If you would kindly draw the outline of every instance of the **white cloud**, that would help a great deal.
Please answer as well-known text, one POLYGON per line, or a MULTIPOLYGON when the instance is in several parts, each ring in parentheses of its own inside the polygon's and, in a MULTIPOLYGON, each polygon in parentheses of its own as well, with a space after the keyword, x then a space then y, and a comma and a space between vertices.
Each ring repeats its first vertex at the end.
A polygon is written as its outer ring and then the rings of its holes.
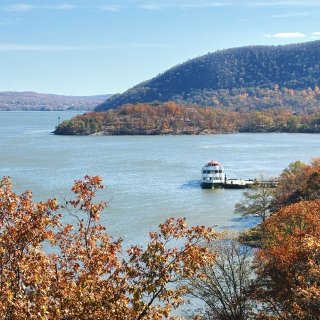
POLYGON ((143 4, 139 5, 139 7, 140 9, 151 10, 157 11, 162 9, 166 7, 165 5, 155 4, 143 4))
MULTIPOLYGON (((172 1, 164 0, 154 0, 152 3, 145 1, 140 3, 139 7, 152 10, 158 10, 162 8, 193 8, 197 7, 201 8, 212 7, 233 6, 242 7, 244 6, 248 7, 275 7, 279 6, 290 7, 320 7, 320 1, 316 0, 267 0, 269 1, 261 0, 229 0, 223 1, 215 0, 217 1, 203 0, 170 0, 172 1)), ((139 3, 139 1, 136 2, 139 3)))
POLYGON ((75 51, 83 51, 101 49, 108 49, 106 48, 112 49, 119 48, 119 46, 91 46, 93 47, 87 46, 57 45, 53 45, 31 44, 25 44, 5 43, 0 43, 0 51, 31 51, 46 52, 44 51, 50 52, 54 52, 75 51))
MULTIPOLYGON (((284 6, 299 7, 303 6, 306 7, 320 7, 320 1, 308 0, 286 0, 288 1, 272 0, 267 1, 259 0, 243 0, 239 1, 233 0, 222 1, 198 0, 178 0, 174 1, 164 0, 153 0, 153 2, 148 2, 144 0, 130 1, 126 0, 121 2, 121 4, 106 4, 99 7, 102 10, 113 12, 119 12, 126 8, 135 7, 145 10, 151 10, 156 11, 168 9, 181 9, 183 10, 200 8, 212 8, 232 6, 237 7, 244 7, 244 6, 253 8, 258 7, 284 6)), ((13 12, 27 12, 33 10, 71 10, 79 7, 79 6, 67 3, 63 3, 50 5, 36 5, 28 3, 15 3, 10 5, 0 7, 0 10, 3 10, 13 12)), ((282 14, 274 15, 273 18, 279 18, 299 16, 313 14, 310 12, 289 12, 282 14)), ((92 7, 96 7, 93 4, 92 7)))
POLYGON ((169 3, 163 3, 165 2, 159 3, 154 3, 156 2, 149 4, 145 3, 139 5, 139 8, 147 10, 153 10, 157 11, 168 8, 184 9, 203 8, 210 8, 227 6, 231 5, 230 3, 226 2, 207 2, 209 1, 203 2, 199 1, 197 2, 185 2, 175 3, 175 4, 171 2, 169 3))
POLYGON ((286 18, 295 17, 304 16, 308 16, 312 15, 312 12, 307 12, 308 11, 304 12, 289 12, 281 14, 273 15, 272 18, 286 18))
MULTIPOLYGON (((204 8, 224 7, 228 6, 241 7, 250 7, 252 8, 261 7, 320 7, 320 1, 310 0, 271 0, 267 1, 261 0, 245 0, 211 1, 200 0, 196 1, 194 0, 170 1, 170 2, 165 0, 159 1, 155 0, 151 3, 143 2, 138 5, 139 9, 152 10, 156 11, 163 10, 169 8, 183 9, 204 8)), ((287 13, 281 14, 273 17, 287 17, 294 16, 307 15, 312 14, 309 12, 291 12, 287 13)))
POLYGON ((320 32, 313 32, 310 38, 312 40, 316 40, 320 39, 320 32))
POLYGON ((282 39, 291 38, 304 38, 308 36, 304 34, 299 32, 284 32, 284 33, 266 34, 264 34, 264 37, 271 38, 284 38, 282 39))
POLYGON ((129 44, 123 45, 119 44, 111 45, 99 45, 95 46, 95 45, 90 46, 70 45, 54 45, 32 44, 27 44, 5 43, 0 43, 0 52, 56 52, 79 51, 95 51, 100 50, 129 49, 136 49, 143 48, 147 49, 160 48, 175 48, 177 47, 169 44, 158 43, 160 44, 155 43, 147 44, 129 44))
POLYGON ((248 1, 247 4, 248 5, 252 7, 263 7, 282 6, 292 6, 301 7, 299 6, 308 7, 319 7, 320 5, 320 1, 306 0, 297 0, 277 1, 257 1, 253 0, 255 1, 248 1))
POLYGON ((184 9, 193 8, 204 8, 221 7, 228 6, 231 4, 224 2, 206 2, 202 3, 182 3, 179 7, 184 9))
POLYGON ((13 4, 6 7, 5 8, 6 11, 18 12, 23 11, 29 11, 35 9, 36 7, 30 4, 20 3, 18 4, 13 4))
POLYGON ((66 46, 59 46, 39 45, 33 45, 23 44, 1 43, 0 46, 0 51, 65 51, 76 50, 76 47, 66 46))
POLYGON ((115 12, 119 12, 126 7, 118 5, 117 5, 105 5, 100 8, 105 11, 115 12))
MULTIPOLYGON (((76 9, 77 7, 77 6, 66 3, 64 3, 60 4, 47 6, 43 6, 44 9, 61 10, 69 10, 76 9)), ((40 6, 39 8, 41 8, 40 6)))
POLYGON ((9 5, 1 8, 1 10, 12 12, 27 12, 33 10, 69 10, 77 8, 77 6, 66 3, 64 3, 53 5, 35 5, 24 3, 17 3, 15 4, 9 5))

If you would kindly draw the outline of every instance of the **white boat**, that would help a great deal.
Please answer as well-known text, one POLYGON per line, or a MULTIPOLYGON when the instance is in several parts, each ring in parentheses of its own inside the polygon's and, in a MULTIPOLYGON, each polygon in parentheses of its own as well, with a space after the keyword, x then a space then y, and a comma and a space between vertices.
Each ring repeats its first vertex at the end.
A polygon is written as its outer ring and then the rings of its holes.
POLYGON ((226 178, 225 175, 224 169, 220 162, 213 160, 205 164, 202 168, 202 173, 201 186, 204 188, 212 189, 213 188, 220 188, 224 186, 226 178))

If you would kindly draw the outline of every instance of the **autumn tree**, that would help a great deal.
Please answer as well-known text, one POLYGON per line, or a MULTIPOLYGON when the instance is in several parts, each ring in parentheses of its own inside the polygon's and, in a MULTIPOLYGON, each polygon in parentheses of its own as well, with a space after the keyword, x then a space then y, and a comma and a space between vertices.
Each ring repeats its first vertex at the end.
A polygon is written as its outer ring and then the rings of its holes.
POLYGON ((287 206, 270 216, 265 222, 265 232, 263 242, 263 248, 257 253, 256 262, 256 271, 258 276, 257 287, 257 297, 264 309, 260 313, 260 319, 275 319, 314 320, 319 319, 320 309, 320 209, 320 200, 313 201, 301 201, 292 205, 287 206))
POLYGON ((320 198, 320 158, 314 158, 311 162, 311 164, 306 164, 300 161, 296 161, 292 163, 285 169, 283 171, 279 177, 278 182, 278 187, 277 187, 272 205, 275 210, 279 209, 284 206, 297 202, 304 200, 314 200, 320 198))
POLYGON ((107 204, 103 202, 94 202, 96 192, 103 187, 100 177, 86 177, 82 180, 76 181, 72 189, 75 194, 74 198, 59 205, 55 199, 50 199, 44 202, 33 202, 32 193, 28 191, 20 195, 14 193, 9 178, 4 178, 0 185, 0 318, 8 320, 33 319, 67 320, 92 319, 98 320, 113 319, 126 320, 175 318, 170 312, 184 303, 183 298, 186 288, 180 281, 187 278, 201 276, 203 266, 214 262, 216 255, 203 244, 216 238, 216 234, 212 229, 201 226, 188 227, 184 219, 169 219, 160 225, 158 231, 150 233, 150 240, 145 247, 131 246, 127 251, 123 251, 121 238, 114 240, 106 231, 106 227, 100 224, 100 216, 107 204), (67 213, 74 223, 65 225, 63 217, 67 213))
POLYGON ((48 255, 45 254, 42 249, 44 243, 52 241, 55 238, 52 229, 58 226, 59 217, 56 213, 58 207, 57 203, 54 199, 44 202, 40 202, 36 204, 32 202, 32 194, 29 190, 21 195, 15 194, 12 190, 9 178, 4 178, 0 184, 0 318, 9 320, 14 319, 38 319, 46 315, 50 303, 49 297, 52 275, 52 263, 48 255))

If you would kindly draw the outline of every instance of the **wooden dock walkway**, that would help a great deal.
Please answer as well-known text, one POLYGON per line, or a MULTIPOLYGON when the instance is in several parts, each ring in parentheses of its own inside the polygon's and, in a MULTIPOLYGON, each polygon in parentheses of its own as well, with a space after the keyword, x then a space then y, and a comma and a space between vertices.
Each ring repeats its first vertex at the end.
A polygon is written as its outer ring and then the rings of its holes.
POLYGON ((247 179, 227 179, 223 185, 223 188, 230 189, 241 189, 259 187, 266 187, 273 188, 277 187, 278 183, 278 181, 274 179, 270 180, 247 179))

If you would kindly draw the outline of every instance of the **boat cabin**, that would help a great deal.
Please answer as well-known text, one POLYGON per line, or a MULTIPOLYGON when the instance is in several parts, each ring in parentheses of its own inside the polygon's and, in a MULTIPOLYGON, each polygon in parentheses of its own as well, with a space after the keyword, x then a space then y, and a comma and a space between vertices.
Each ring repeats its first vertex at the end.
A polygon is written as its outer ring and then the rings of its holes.
POLYGON ((219 188, 223 187, 224 184, 226 179, 224 169, 220 162, 213 160, 205 164, 202 168, 202 187, 207 188, 219 188))

